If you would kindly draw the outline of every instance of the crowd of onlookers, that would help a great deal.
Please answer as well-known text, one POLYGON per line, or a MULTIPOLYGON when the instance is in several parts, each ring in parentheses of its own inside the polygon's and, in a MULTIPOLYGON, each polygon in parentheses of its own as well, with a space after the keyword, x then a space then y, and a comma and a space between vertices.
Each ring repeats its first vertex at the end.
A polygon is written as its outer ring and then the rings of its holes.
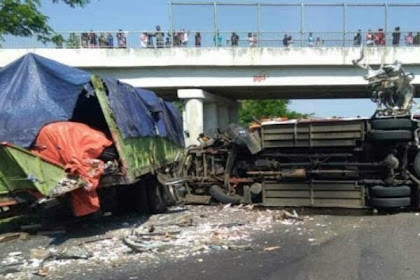
MULTIPOLYGON (((66 42, 66 48, 127 48, 127 32, 120 30, 115 33, 115 41, 113 33, 105 32, 96 33, 92 31, 79 34, 71 33, 66 41, 61 35, 54 36, 52 41, 61 49, 66 42)), ((157 25, 154 32, 144 32, 140 34, 140 44, 141 48, 158 48, 181 47, 187 47, 189 43, 190 31, 182 30, 167 33, 163 32, 160 26, 157 25)), ((353 38, 353 46, 360 46, 363 42, 367 46, 386 46, 386 35, 383 29, 379 28, 377 32, 373 32, 369 29, 365 34, 359 29, 353 38)), ((257 33, 248 32, 246 39, 241 40, 239 36, 236 32, 232 32, 226 40, 225 46, 237 47, 242 41, 242 46, 256 47, 260 45, 259 39, 257 33)), ((325 41, 318 37, 314 37, 311 31, 305 40, 302 36, 298 39, 301 46, 316 47, 324 45, 325 41), (303 42, 307 39, 307 45, 303 42)), ((420 45, 420 32, 413 34, 413 32, 409 32, 404 36, 405 45, 420 45)), ((392 46, 400 46, 401 36, 400 27, 395 27, 392 36, 392 46)), ((294 41, 292 35, 285 34, 279 45, 289 48, 294 46, 294 41)), ((213 43, 215 47, 223 47, 223 39, 221 34, 218 29, 213 36, 213 43)), ((200 32, 194 33, 194 47, 202 47, 202 36, 200 32)), ((270 42, 270 46, 278 44, 278 40, 266 40, 270 42)), ((206 46, 211 44, 207 36, 206 46)), ((333 41, 340 41, 335 38, 333 41)))
MULTIPOLYGON (((383 29, 379 28, 377 32, 373 32, 369 29, 366 33, 365 38, 365 42, 366 46, 383 46, 387 45, 386 40, 386 35, 383 29)), ((406 46, 416 45, 420 45, 420 32, 418 32, 414 36, 413 32, 409 32, 405 35, 404 40, 406 46)), ((392 46, 399 46, 401 42, 401 34, 400 27, 396 27, 392 33, 392 46)), ((362 31, 359 29, 355 35, 353 41, 355 46, 361 46, 363 37, 362 35, 362 31)))
POLYGON ((61 35, 57 35, 52 38, 52 40, 58 48, 62 48, 65 42, 67 48, 112 48, 116 47, 121 48, 127 48, 127 42, 126 33, 120 30, 116 33, 116 45, 114 45, 114 37, 112 33, 108 32, 102 32, 98 34, 92 31, 88 32, 84 32, 80 34, 70 33, 69 37, 66 41, 61 35))
POLYGON ((162 48, 176 46, 187 46, 189 41, 189 32, 183 29, 179 31, 170 33, 170 32, 166 34, 162 31, 160 26, 156 26, 155 32, 148 32, 150 33, 145 32, 141 33, 140 38, 140 44, 142 48, 162 48), (156 44, 153 42, 156 41, 156 44))

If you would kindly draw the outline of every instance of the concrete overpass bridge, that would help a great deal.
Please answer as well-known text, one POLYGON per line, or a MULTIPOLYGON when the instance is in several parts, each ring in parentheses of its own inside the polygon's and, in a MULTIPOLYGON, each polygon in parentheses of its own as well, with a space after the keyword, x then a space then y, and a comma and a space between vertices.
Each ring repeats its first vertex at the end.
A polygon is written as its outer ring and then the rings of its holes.
MULTIPOLYGON (((96 74, 112 76, 132 85, 153 90, 162 97, 172 100, 180 98, 185 100, 184 121, 190 136, 190 143, 194 142, 200 132, 219 127, 223 127, 228 123, 235 120, 236 112, 238 107, 236 101, 243 99, 262 99, 285 98, 298 99, 317 98, 352 98, 369 97, 366 88, 366 82, 363 78, 364 70, 352 65, 352 60, 360 56, 360 48, 350 47, 256 48, 186 48, 140 49, 0 49, 0 68, 29 52, 30 52, 76 67, 90 71, 96 74)), ((406 69, 419 77, 414 80, 414 85, 420 84, 420 47, 372 47, 365 49, 365 63, 376 65, 393 62, 398 59, 404 64, 406 69)), ((418 88, 416 95, 420 95, 418 88)))
MULTIPOLYGON (((32 52, 51 59, 101 75, 113 76, 134 86, 152 89, 162 96, 171 99, 176 99, 178 89, 200 88, 219 96, 236 100, 251 99, 291 98, 295 99, 320 98, 358 98, 367 97, 366 84, 362 77, 365 71, 352 65, 352 60, 359 57, 361 48, 323 47, 303 48, 178 48, 160 49, 5 49, 0 51, 0 68, 27 53, 32 52)), ((413 81, 415 85, 420 83, 420 47, 373 47, 365 49, 365 62, 371 64, 391 63, 398 59, 411 71, 419 77, 413 81)))

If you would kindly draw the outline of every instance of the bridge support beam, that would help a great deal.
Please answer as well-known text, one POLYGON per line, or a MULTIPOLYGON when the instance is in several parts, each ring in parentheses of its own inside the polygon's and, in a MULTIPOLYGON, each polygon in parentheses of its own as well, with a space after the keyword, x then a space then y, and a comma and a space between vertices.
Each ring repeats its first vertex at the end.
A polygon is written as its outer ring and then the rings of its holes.
POLYGON ((195 144, 199 144, 198 138, 200 133, 210 134, 217 129, 224 129, 231 123, 237 121, 237 117, 239 105, 236 101, 220 97, 201 89, 179 89, 177 92, 178 98, 184 101, 184 106, 183 115, 184 123, 185 141, 187 146, 195 144))

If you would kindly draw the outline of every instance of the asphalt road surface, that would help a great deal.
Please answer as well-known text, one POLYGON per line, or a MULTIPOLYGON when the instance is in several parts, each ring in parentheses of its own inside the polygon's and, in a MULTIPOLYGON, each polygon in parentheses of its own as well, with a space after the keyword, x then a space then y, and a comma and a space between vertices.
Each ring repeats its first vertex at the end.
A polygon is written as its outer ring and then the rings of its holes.
POLYGON ((391 215, 310 215, 302 225, 279 225, 267 232, 262 232, 254 238, 252 250, 223 250, 179 260, 156 260, 154 264, 142 265, 135 262, 126 263, 114 268, 100 268, 87 270, 81 267, 59 272, 54 277, 65 279, 202 279, 284 279, 305 280, 388 279, 392 280, 407 279, 420 279, 420 215, 416 213, 401 213, 391 215))

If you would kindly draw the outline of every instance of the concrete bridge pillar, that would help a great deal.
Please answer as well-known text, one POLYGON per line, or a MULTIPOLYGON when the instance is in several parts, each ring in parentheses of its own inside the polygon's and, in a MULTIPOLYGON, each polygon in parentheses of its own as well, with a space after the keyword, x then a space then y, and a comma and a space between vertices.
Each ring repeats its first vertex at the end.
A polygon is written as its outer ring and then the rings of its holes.
POLYGON ((197 144, 196 140, 199 134, 203 132, 204 123, 203 100, 198 98, 191 98, 186 101, 183 114, 184 118, 184 123, 185 139, 186 147, 193 144, 197 144))
POLYGON ((229 124, 230 123, 229 116, 229 112, 228 105, 224 104, 220 104, 220 105, 218 108, 218 114, 217 116, 218 120, 219 128, 222 129, 226 128, 229 124))
POLYGON ((197 139, 200 133, 210 134, 211 135, 217 128, 224 129, 232 122, 236 122, 239 105, 236 101, 217 96, 201 89, 179 89, 177 93, 178 97, 183 100, 185 105, 183 113, 184 123, 185 141, 187 146, 199 143, 197 139))

